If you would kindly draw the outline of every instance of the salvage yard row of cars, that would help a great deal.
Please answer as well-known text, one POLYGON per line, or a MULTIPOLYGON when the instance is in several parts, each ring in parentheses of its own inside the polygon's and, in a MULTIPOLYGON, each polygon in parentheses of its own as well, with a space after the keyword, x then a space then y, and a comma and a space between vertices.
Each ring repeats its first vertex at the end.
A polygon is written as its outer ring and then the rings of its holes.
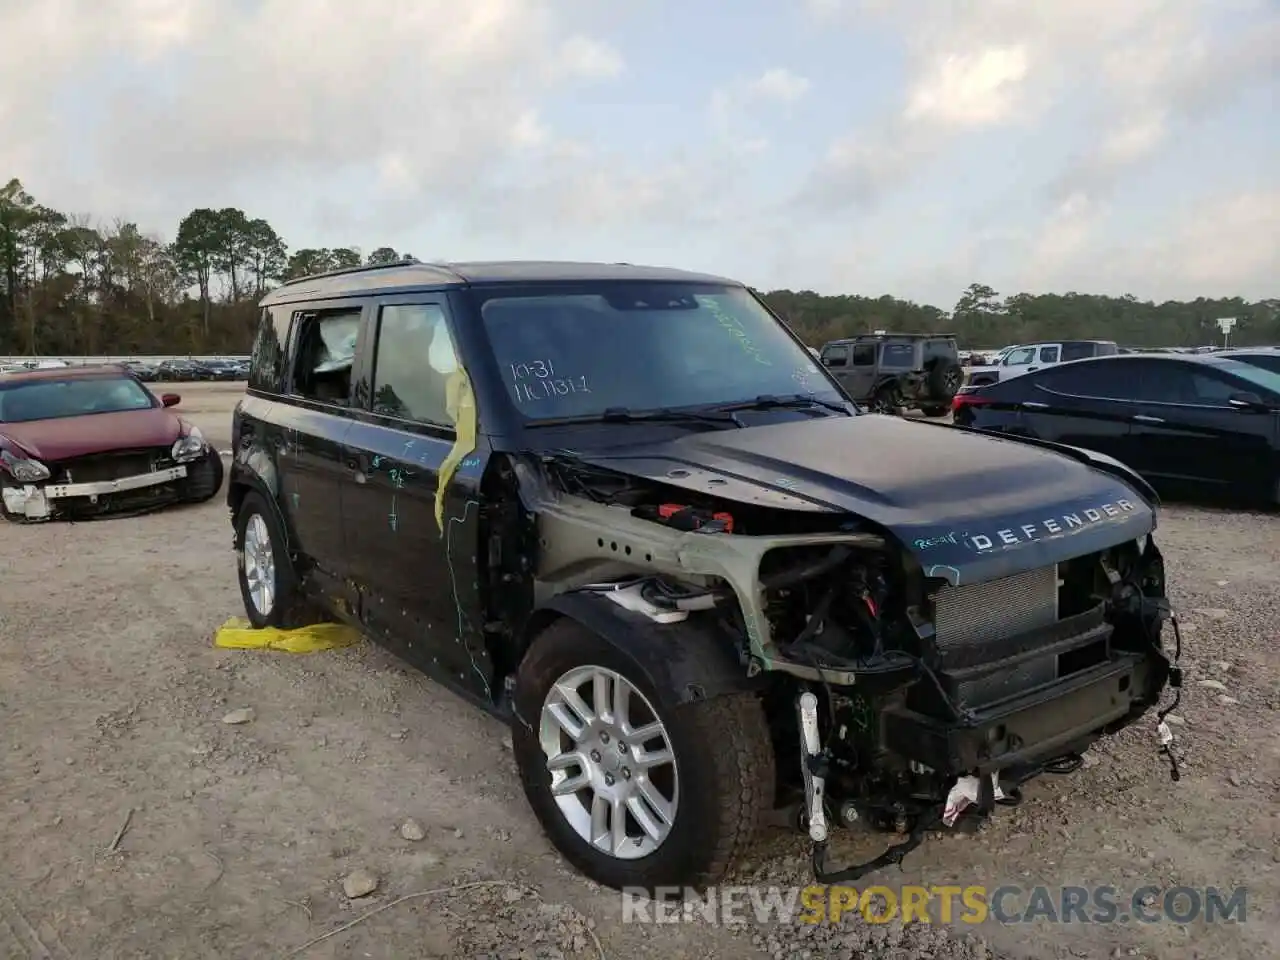
MULTIPOLYGON (((128 359, 118 361, 143 382, 187 382, 218 381, 225 382, 242 381, 247 380, 249 365, 247 360, 235 358, 214 358, 192 359, 173 358, 161 360, 128 359)), ((81 365, 58 359, 48 358, 0 364, 0 374, 21 372, 30 369, 59 369, 81 365)))
MULTIPOLYGON (((713 883, 731 868, 765 818, 782 814, 810 838, 817 880, 847 883, 917 846, 929 831, 1018 802, 1018 784, 1045 773, 1071 773, 1095 739, 1136 723, 1150 724, 1173 763, 1172 736, 1155 711, 1182 674, 1156 531, 1157 492, 1116 448, 1039 424, 1062 414, 1043 398, 1043 377, 1149 358, 1124 355, 1063 362, 984 387, 962 385, 954 339, 945 335, 859 337, 812 351, 747 287, 730 279, 633 265, 492 262, 369 266, 290 281, 265 296, 244 395, 234 413, 225 488, 244 609, 254 626, 292 627, 327 618, 348 622, 511 727, 515 761, 527 800, 555 847, 584 874, 609 887, 678 887, 713 883), (859 823, 906 835, 884 858, 842 869, 828 862, 829 831, 859 823), (956 410, 956 424, 868 414, 858 399, 888 412, 908 402, 956 410), (1036 389, 1016 402, 998 391, 1036 389)), ((6 519, 35 520, 129 507, 137 490, 152 503, 206 498, 223 483, 221 460, 174 411, 177 398, 154 395, 122 366, 0 375, 0 486, 6 519), (115 454, 143 457, 120 470, 104 465, 115 454)), ((1275 430, 1280 393, 1242 360, 1202 361, 1229 412, 1275 430)))

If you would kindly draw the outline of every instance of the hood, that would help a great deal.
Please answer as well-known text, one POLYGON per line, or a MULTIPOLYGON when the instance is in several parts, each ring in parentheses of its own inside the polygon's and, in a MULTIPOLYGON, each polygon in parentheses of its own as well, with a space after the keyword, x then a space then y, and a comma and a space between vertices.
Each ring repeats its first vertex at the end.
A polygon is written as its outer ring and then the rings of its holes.
POLYGON ((827 418, 686 435, 674 440, 613 449, 582 458, 609 469, 730 500, 783 509, 851 514, 885 530, 916 556, 927 575, 944 577, 954 583, 986 580, 1054 563, 1140 537, 1155 528, 1155 511, 1136 486, 1089 464, 1087 451, 1066 453, 952 427, 876 415, 827 418))
POLYGON ((172 445, 182 433, 182 421, 165 407, 16 423, 0 423, 0 438, 7 438, 31 456, 44 462, 53 462, 103 452, 172 445))

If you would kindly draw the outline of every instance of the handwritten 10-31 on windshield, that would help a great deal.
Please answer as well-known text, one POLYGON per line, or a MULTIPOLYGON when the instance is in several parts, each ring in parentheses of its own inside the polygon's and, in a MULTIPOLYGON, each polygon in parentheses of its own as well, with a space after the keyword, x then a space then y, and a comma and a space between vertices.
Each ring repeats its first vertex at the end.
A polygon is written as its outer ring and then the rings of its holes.
POLYGON ((557 375, 551 360, 533 360, 526 363, 511 363, 510 367, 517 401, 523 403, 579 393, 590 393, 586 376, 564 378, 557 375))

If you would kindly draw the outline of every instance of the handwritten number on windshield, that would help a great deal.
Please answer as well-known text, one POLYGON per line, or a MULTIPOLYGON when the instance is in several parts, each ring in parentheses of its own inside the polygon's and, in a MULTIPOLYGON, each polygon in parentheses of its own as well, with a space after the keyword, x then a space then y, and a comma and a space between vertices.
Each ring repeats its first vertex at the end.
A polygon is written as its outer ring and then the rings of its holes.
POLYGON ((709 297, 697 297, 698 302, 716 319, 717 323, 735 339, 742 350, 755 361, 763 365, 772 366, 772 362, 765 358, 759 347, 752 341, 737 319, 728 314, 715 300, 709 297))
POLYGON ((517 402, 523 403, 580 393, 591 393, 585 376, 564 378, 556 376, 553 363, 549 360, 535 360, 525 363, 513 363, 509 365, 512 373, 514 388, 517 402))

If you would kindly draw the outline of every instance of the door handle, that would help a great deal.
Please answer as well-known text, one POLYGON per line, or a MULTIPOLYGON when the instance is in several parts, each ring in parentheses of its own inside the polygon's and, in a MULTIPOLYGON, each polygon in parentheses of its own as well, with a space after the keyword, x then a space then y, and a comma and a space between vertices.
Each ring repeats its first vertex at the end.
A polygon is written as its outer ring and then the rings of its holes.
POLYGON ((1161 418, 1147 415, 1137 414, 1132 417, 1133 420, 1145 423, 1164 423, 1165 421, 1161 418))
POLYGON ((1027 409, 1041 410, 1048 409, 1049 404, 1041 402, 1030 401, 1026 402, 1023 402, 1020 406, 1027 409))

